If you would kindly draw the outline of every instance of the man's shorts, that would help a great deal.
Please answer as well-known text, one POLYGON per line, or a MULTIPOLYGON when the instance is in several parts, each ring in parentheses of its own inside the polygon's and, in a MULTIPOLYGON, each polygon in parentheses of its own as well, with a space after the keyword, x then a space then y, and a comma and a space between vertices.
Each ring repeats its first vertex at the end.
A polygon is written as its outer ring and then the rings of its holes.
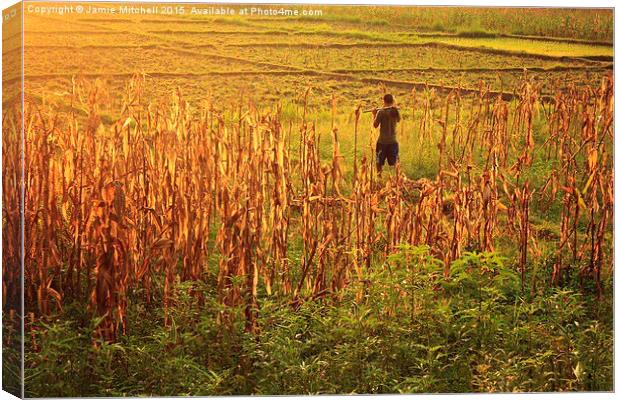
POLYGON ((386 159, 390 166, 394 166, 398 160, 399 148, 398 143, 386 144, 376 143, 376 159, 377 165, 382 167, 385 163, 386 159))

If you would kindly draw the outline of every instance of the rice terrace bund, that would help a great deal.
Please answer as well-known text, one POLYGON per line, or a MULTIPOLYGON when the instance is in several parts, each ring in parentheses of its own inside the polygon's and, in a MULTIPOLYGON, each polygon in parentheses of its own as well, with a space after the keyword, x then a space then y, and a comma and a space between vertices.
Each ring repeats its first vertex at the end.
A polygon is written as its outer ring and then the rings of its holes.
MULTIPOLYGON (((609 391, 613 389, 613 10, 572 9, 361 7, 75 3, 27 3, 24 24, 26 174, 25 236, 26 396, 77 396, 574 391, 609 391), (401 119, 397 126, 400 163, 377 174, 375 144, 378 134, 368 109, 379 107, 386 92, 394 95, 401 119)), ((19 97, 20 36, 3 35, 4 66, 3 173, 5 187, 18 187, 17 124, 22 115, 13 107, 19 97)), ((3 289, 9 304, 16 304, 21 294, 7 282, 19 281, 19 244, 5 238, 3 257, 3 289)), ((18 237, 17 191, 4 190, 4 238, 18 237)), ((15 310, 4 306, 5 329, 16 329, 15 310)), ((20 358, 5 342, 6 359, 20 358)), ((18 373, 9 368, 4 381, 13 382, 18 373)))

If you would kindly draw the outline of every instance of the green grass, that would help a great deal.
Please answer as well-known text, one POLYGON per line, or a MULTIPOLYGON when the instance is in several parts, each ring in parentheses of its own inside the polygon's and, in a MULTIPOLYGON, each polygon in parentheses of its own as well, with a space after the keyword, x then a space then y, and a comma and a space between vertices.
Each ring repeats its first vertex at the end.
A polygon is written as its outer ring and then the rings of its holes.
MULTIPOLYGON (((156 305, 161 301, 162 282, 156 282, 155 307, 145 307, 136 293, 131 295, 127 318, 131 331, 114 344, 92 346, 88 313, 81 304, 68 304, 62 320, 39 324, 26 343, 26 395, 30 397, 93 396, 159 396, 252 394, 263 395, 357 393, 427 393, 541 391, 608 391, 612 389, 612 341, 611 296, 598 301, 571 288, 547 289, 541 281, 532 297, 529 283, 521 293, 518 277, 498 254, 468 253, 452 264, 450 280, 441 277, 439 262, 429 257, 426 247, 404 247, 368 274, 373 284, 360 301, 355 298, 362 286, 356 282, 342 292, 339 300, 305 302, 293 313, 285 298, 260 296, 259 332, 255 337, 244 332, 243 308, 229 308, 230 325, 218 324, 220 308, 216 303, 214 280, 206 276, 205 282, 183 283, 175 293, 172 325, 163 326, 163 310, 156 305), (205 295, 206 303, 201 306, 188 294, 190 288, 205 295)), ((531 271, 546 272, 544 265, 531 271)))
POLYGON ((490 31, 484 29, 480 27, 473 27, 466 29, 461 29, 456 32, 456 36, 466 38, 493 38, 497 37, 497 33, 490 31))
MULTIPOLYGON (((610 9, 531 8, 437 7, 414 7, 410 8, 398 7, 341 7, 329 9, 331 14, 341 15, 343 20, 353 18, 386 20, 390 21, 390 25, 406 26, 413 30, 450 32, 483 30, 489 32, 494 32, 506 34, 517 34, 613 41, 613 13, 610 9)), ((332 20, 337 20, 337 16, 331 16, 332 20)))
POLYGON ((614 52, 613 47, 609 46, 579 44, 575 43, 568 43, 510 38, 482 37, 438 37, 434 38, 423 38, 429 41, 444 43, 471 48, 486 48, 539 55, 547 55, 561 57, 613 56, 614 52))

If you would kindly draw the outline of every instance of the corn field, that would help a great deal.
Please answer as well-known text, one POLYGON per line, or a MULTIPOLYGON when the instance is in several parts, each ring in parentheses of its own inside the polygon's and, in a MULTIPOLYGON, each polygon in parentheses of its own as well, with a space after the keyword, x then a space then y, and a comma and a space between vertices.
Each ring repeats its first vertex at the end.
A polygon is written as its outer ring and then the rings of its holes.
MULTIPOLYGON (((23 115, 11 110, 4 118, 3 132, 16 133, 19 119, 25 121, 25 297, 27 324, 61 314, 67 301, 81 301, 100 320, 92 333, 93 342, 114 342, 132 328, 127 321, 128 301, 164 307, 167 325, 180 283, 187 281, 215 281, 222 327, 230 323, 228 309, 243 307, 246 332, 259 333, 260 296, 285 298, 293 311, 303 303, 321 300, 337 304, 344 288, 360 283, 359 300, 373 283, 370 277, 401 244, 428 245, 433 256, 442 261, 444 277, 449 278, 451 263, 468 251, 494 252, 500 240, 516 247, 512 266, 521 278, 522 288, 578 282, 583 288, 593 284, 598 295, 604 294, 603 276, 611 274, 611 233, 613 213, 613 79, 605 78, 598 87, 574 88, 543 99, 536 85, 525 76, 513 100, 501 99, 482 85, 478 94, 463 97, 456 89, 446 94, 429 88, 413 93, 403 106, 423 117, 406 122, 411 139, 439 149, 435 179, 407 177, 398 165, 393 173, 378 177, 374 167, 373 138, 361 122, 360 108, 342 111, 333 101, 331 113, 350 112, 354 123, 343 129, 332 123, 332 132, 320 132, 307 117, 307 91, 300 121, 283 122, 279 107, 261 108, 250 102, 237 110, 224 110, 214 99, 190 105, 179 90, 169 100, 147 104, 143 97, 144 80, 138 75, 126 84, 122 110, 115 123, 103 125, 99 111, 100 91, 96 83, 76 79, 68 96, 69 108, 62 110, 28 101, 23 115), (555 208, 559 210, 559 230, 553 235, 532 225, 532 213, 555 208), (551 276, 539 283, 531 270, 542 256, 540 241, 551 242, 551 276), (344 163, 339 140, 342 135, 355 135, 355 157, 351 166, 344 163), (331 140, 332 159, 321 158, 319 149, 326 136, 331 140), (554 166, 542 176, 536 171, 541 160, 554 166)), ((19 244, 11 240, 19 228, 19 213, 6 207, 3 218, 12 235, 5 235, 3 259, 3 291, 7 299, 20 297, 17 287, 19 258, 19 244)), ((3 146, 5 188, 19 186, 17 148, 3 146)), ((17 191, 4 190, 4 204, 17 204, 17 191)), ((206 294, 192 290, 189 294, 200 303, 206 294)))

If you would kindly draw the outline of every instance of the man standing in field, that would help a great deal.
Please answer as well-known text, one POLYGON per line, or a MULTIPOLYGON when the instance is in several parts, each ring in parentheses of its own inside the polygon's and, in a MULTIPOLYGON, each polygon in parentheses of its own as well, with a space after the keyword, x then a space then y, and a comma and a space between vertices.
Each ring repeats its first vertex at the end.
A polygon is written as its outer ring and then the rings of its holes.
POLYGON ((376 145, 376 159, 378 172, 380 175, 386 160, 390 166, 394 166, 398 160, 399 146, 396 137, 396 126, 400 119, 400 115, 398 110, 394 105, 394 97, 390 94, 385 94, 383 98, 384 103, 384 107, 380 109, 376 109, 372 110, 374 120, 373 124, 375 128, 380 127, 380 133, 376 145))

